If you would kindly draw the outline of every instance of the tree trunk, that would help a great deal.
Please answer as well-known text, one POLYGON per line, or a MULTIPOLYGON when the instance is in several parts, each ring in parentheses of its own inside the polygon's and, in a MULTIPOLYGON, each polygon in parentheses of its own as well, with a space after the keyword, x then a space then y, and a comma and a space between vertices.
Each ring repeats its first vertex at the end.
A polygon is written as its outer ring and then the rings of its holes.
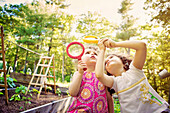
MULTIPOLYGON (((64 47, 63 47, 63 61, 62 61, 62 82, 64 82, 64 59, 65 59, 65 56, 64 56, 64 47)), ((63 45, 64 46, 64 45, 63 45)))
POLYGON ((16 52, 16 53, 14 61, 13 71, 14 73, 16 69, 15 66, 17 61, 18 53, 18 47, 17 45, 16 52))
POLYGON ((28 52, 28 50, 26 54, 25 63, 24 70, 23 70, 26 75, 26 68, 27 62, 28 52))

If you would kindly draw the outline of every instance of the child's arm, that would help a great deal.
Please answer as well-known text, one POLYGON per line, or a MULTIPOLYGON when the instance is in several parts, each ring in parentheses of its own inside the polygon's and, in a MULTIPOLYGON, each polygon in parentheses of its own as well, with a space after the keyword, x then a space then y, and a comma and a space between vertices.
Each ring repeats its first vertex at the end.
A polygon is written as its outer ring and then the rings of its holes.
POLYGON ((78 63, 78 71, 77 71, 74 73, 72 81, 69 87, 69 94, 74 97, 77 96, 78 92, 79 92, 82 79, 83 74, 84 72, 83 68, 87 67, 85 66, 87 65, 80 60, 78 63))
POLYGON ((104 72, 104 61, 105 49, 106 49, 104 45, 104 43, 109 39, 103 39, 99 41, 98 45, 100 50, 98 55, 95 69, 95 74, 98 80, 104 84, 104 85, 108 87, 112 87, 113 86, 113 82, 114 82, 111 76, 105 75, 104 72))
POLYGON ((114 104, 112 94, 111 96, 107 89, 106 87, 106 93, 107 99, 108 109, 109 113, 114 113, 114 104))
POLYGON ((110 39, 109 38, 107 42, 109 43, 104 43, 106 47, 110 48, 117 47, 121 47, 128 48, 136 50, 135 56, 134 57, 133 64, 136 68, 141 69, 143 68, 145 62, 147 49, 146 46, 147 45, 143 42, 138 40, 134 41, 129 41, 115 42, 110 39))

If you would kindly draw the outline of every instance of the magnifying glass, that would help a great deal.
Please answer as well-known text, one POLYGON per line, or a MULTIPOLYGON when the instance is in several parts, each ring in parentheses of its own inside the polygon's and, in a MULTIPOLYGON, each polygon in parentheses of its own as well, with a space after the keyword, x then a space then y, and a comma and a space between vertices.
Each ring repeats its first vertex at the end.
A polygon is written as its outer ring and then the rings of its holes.
POLYGON ((83 39, 84 42, 89 43, 98 43, 98 39, 99 40, 96 36, 85 36, 83 39))
MULTIPOLYGON (((75 59, 81 60, 81 58, 84 53, 85 49, 82 43, 78 42, 73 42, 69 43, 70 44, 66 47, 66 51, 69 57, 75 59)), ((82 69, 85 71, 87 68, 82 69)))

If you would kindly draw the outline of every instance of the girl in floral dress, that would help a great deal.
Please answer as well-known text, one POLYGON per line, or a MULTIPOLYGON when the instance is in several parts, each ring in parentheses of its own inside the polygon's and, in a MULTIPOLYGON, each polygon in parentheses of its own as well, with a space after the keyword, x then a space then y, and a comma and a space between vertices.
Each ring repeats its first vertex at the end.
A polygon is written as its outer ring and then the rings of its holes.
POLYGON ((106 89, 106 88, 96 77, 94 72, 97 58, 97 52, 98 54, 97 48, 93 47, 89 47, 85 49, 85 52, 83 56, 82 55, 82 60, 78 61, 78 71, 75 72, 73 76, 72 81, 69 87, 69 92, 72 97, 74 97, 74 99, 72 103, 67 112, 70 113, 111 113, 115 112, 113 110, 113 101, 112 97, 108 92, 106 89), (84 68, 87 68, 86 72, 85 70, 84 72, 84 68))

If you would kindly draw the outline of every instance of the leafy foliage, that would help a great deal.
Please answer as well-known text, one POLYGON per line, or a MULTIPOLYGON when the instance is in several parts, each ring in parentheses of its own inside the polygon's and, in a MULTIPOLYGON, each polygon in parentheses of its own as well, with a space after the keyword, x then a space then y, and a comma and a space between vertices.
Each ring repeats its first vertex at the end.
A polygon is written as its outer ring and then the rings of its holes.
MULTIPOLYGON (((29 101, 33 98, 31 98, 32 96, 32 92, 36 94, 40 93, 39 92, 39 91, 35 89, 31 90, 28 90, 28 88, 23 85, 20 85, 20 87, 17 87, 15 91, 16 94, 12 95, 12 98, 11 96, 10 101, 25 101, 25 105, 24 108, 26 111, 26 108, 27 104, 31 104, 31 101, 29 101), (30 97, 26 97, 24 96, 27 90, 29 91, 28 92, 27 96, 29 93, 30 97)), ((23 107, 22 105, 20 108, 21 110, 23 107)))
POLYGON ((169 28, 168 27, 168 26, 170 23, 170 15, 169 17, 170 13, 169 0, 147 0, 145 1, 145 5, 146 5, 144 9, 146 10, 150 10, 149 14, 153 16, 152 17, 151 21, 155 20, 159 23, 162 23, 163 27, 169 28))
POLYGON ((56 94, 58 94, 58 96, 61 96, 61 92, 60 88, 57 88, 56 90, 56 94))
MULTIPOLYGON (((7 75, 7 84, 10 85, 8 86, 12 88, 16 86, 14 82, 18 82, 17 81, 15 78, 11 78, 10 75, 7 75)), ((0 77, 0 83, 4 83, 4 77, 0 77)))
POLYGON ((114 113, 121 113, 120 108, 120 104, 118 99, 114 99, 114 113))
MULTIPOLYGON (((14 71, 25 73, 28 66, 33 72, 35 68, 39 59, 39 55, 26 50, 24 48, 27 48, 37 53, 42 54, 49 56, 55 53, 55 75, 58 80, 62 80, 62 67, 64 67, 64 74, 65 80, 70 81, 70 75, 73 75, 76 69, 76 62, 67 56, 65 51, 67 44, 73 41, 82 41, 82 37, 86 35, 94 35, 99 38, 103 38, 105 37, 110 38, 116 41, 129 40, 130 38, 138 36, 138 40, 144 40, 147 42, 148 50, 147 58, 145 64, 144 71, 150 83, 153 87, 161 96, 167 100, 168 96, 168 92, 169 78, 163 79, 163 80, 159 78, 158 74, 162 69, 166 69, 169 71, 170 64, 169 57, 169 43, 170 39, 169 34, 167 27, 169 24, 169 7, 167 7, 168 0, 156 0, 156 2, 150 0, 146 0, 146 5, 148 5, 148 11, 152 14, 149 9, 153 9, 156 13, 153 14, 152 20, 157 20, 158 24, 154 25, 155 23, 149 24, 144 26, 140 26, 134 27, 136 19, 128 12, 131 10, 133 3, 129 0, 123 0, 120 8, 118 11, 122 17, 122 23, 118 25, 113 24, 101 15, 95 12, 87 12, 87 14, 82 14, 78 17, 68 14, 63 11, 66 6, 68 5, 64 5, 62 0, 58 1, 54 0, 49 0, 44 3, 42 2, 34 1, 30 4, 26 4, 14 5, 10 4, 8 5, 0 6, 0 25, 4 27, 5 40, 6 56, 6 60, 8 64, 14 68, 14 71), (163 21, 163 29, 159 27, 163 21), (155 29, 159 29, 156 32, 155 29), (18 46, 20 46, 24 47, 22 48, 18 46), (62 63, 64 60, 64 64, 62 63)), ((126 49, 127 53, 132 54, 126 49)), ((19 98, 17 94, 15 98, 19 98)), ((109 49, 113 52, 115 50, 109 49)), ((13 81, 10 78, 9 81, 13 81)), ((14 86, 12 82, 10 84, 14 86)), ((85 43, 82 44, 86 45, 85 43)))

